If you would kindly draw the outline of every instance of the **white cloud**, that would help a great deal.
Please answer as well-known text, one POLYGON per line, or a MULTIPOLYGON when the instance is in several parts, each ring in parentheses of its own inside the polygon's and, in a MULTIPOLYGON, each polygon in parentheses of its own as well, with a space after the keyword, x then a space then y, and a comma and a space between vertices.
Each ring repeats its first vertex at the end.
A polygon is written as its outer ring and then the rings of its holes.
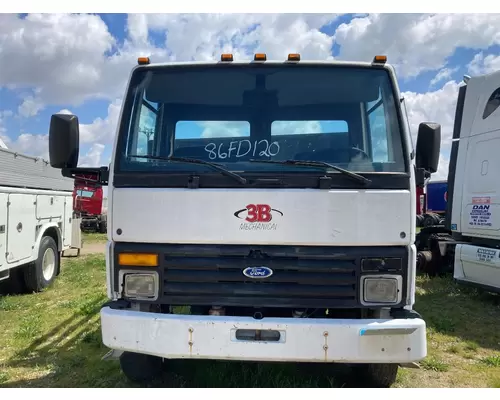
POLYGON ((96 143, 91 146, 87 154, 79 158, 79 163, 78 163, 80 167, 101 167, 101 157, 105 148, 104 144, 96 143))
MULTIPOLYGON (((0 65, 0 87, 27 91, 17 111, 23 117, 34 116, 47 105, 55 105, 65 109, 60 112, 70 113, 69 109, 93 98, 104 98, 111 101, 106 118, 96 118, 91 124, 81 124, 80 128, 82 144, 93 144, 81 161, 90 165, 101 159, 103 148, 111 144, 115 133, 126 81, 139 55, 149 55, 154 62, 169 60, 199 60, 218 59, 220 52, 233 52, 236 59, 249 59, 254 52, 266 52, 269 58, 284 59, 289 52, 299 52, 304 59, 331 59, 331 49, 334 41, 341 46, 340 59, 371 60, 375 54, 387 54, 390 62, 395 64, 400 77, 413 77, 424 71, 437 71, 429 86, 436 87, 449 80, 456 69, 445 64, 459 46, 481 50, 500 43, 500 14, 432 14, 420 15, 412 14, 358 15, 351 21, 340 26, 332 37, 319 31, 321 27, 336 19, 338 15, 294 14, 129 14, 126 27, 127 39, 119 46, 103 21, 96 15, 34 14, 21 19, 14 14, 0 15, 0 55, 10 62, 0 65), (151 32, 162 42, 160 47, 152 43, 151 32)), ((413 134, 415 139, 419 121, 434 121, 442 124, 443 148, 438 177, 446 173, 450 147, 458 83, 451 81, 425 94, 405 92, 413 134)), ((46 135, 32 135, 25 132, 11 145, 29 153, 47 154, 46 135)), ((484 73, 500 68, 500 57, 493 54, 486 55, 480 52, 468 66, 471 73, 484 73)), ((0 114, 0 137, 6 139, 6 133, 1 122, 10 115, 0 114)))
POLYGON ((105 52, 111 50, 115 42, 101 18, 95 15, 57 14, 31 14, 22 20, 15 14, 1 14, 0 19, 0 56, 9 62, 2 62, 0 77, 0 86, 9 85, 10 88, 30 88, 35 89, 33 98, 29 100, 27 105, 21 106, 20 112, 29 115, 41 109, 43 104, 79 104, 89 97, 99 95, 101 72, 106 60, 105 52), (36 107, 30 106, 31 101, 36 107))
POLYGON ((35 157, 40 157, 48 160, 49 156, 48 151, 48 135, 39 135, 27 133, 21 133, 14 141, 8 138, 6 143, 9 149, 17 152, 35 157))
POLYGON ((438 172, 433 175, 432 179, 447 179, 448 171, 449 156, 451 148, 456 103, 458 94, 459 83, 453 81, 449 81, 443 85, 443 87, 434 91, 421 94, 412 92, 406 92, 402 93, 406 100, 407 104, 408 117, 410 121, 411 131, 414 143, 416 143, 418 129, 418 125, 422 122, 435 122, 441 124, 441 153, 438 172))
POLYGON ((24 100, 18 111, 23 116, 34 116, 48 104, 57 105, 76 106, 91 98, 105 98, 111 100, 122 96, 128 76, 139 55, 148 55, 156 62, 169 60, 214 59, 223 51, 233 51, 236 58, 249 58, 254 48, 268 52, 270 57, 284 58, 287 52, 300 51, 305 58, 324 59, 329 57, 333 38, 318 31, 321 26, 337 17, 336 15, 316 15, 286 14, 282 15, 222 14, 160 14, 132 15, 128 17, 127 26, 128 37, 120 48, 104 22, 97 15, 77 14, 31 14, 23 19, 14 14, 0 15, 0 55, 10 62, 1 64, 0 87, 32 89, 32 94, 24 100), (150 29, 164 34, 165 42, 162 47, 155 47, 148 38, 150 29), (108 53, 113 49, 117 51, 113 54, 108 53))
POLYGON ((31 117, 37 115, 40 110, 44 107, 42 102, 40 98, 36 98, 32 96, 29 96, 24 99, 22 103, 18 108, 18 112, 20 116, 25 117, 31 117))
POLYGON ((106 118, 97 118, 90 124, 80 124, 79 128, 80 130, 80 143, 93 143, 97 142, 101 143, 110 144, 115 136, 119 115, 121 108, 122 99, 118 99, 108 105, 108 113, 106 118))
MULTIPOLYGON (((39 157, 49 161, 49 154, 48 145, 49 139, 48 134, 39 134, 21 133, 14 141, 7 137, 0 135, 0 139, 3 139, 9 149, 30 156, 39 157)), ((105 145, 100 143, 94 143, 87 152, 79 157, 79 166, 83 167, 98 166, 102 166, 102 159, 101 161, 102 154, 105 148, 105 145)))
POLYGON ((58 114, 64 114, 69 115, 73 114, 73 112, 67 109, 63 109, 59 111, 58 114))
POLYGON ((445 65, 448 57, 452 55, 458 47, 474 48, 479 49, 500 43, 500 14, 372 14, 365 17, 352 19, 349 23, 342 24, 335 32, 335 41, 341 46, 339 58, 346 59, 370 61, 377 54, 384 54, 388 56, 388 61, 396 66, 398 73, 403 77, 413 77, 424 71, 440 69, 445 65))
POLYGON ((279 15, 267 14, 148 14, 129 16, 127 28, 132 42, 143 44, 147 43, 148 29, 165 33, 165 44, 172 56, 172 60, 202 60, 217 59, 221 52, 233 52, 236 58, 243 58, 247 59, 252 56, 253 51, 266 52, 269 58, 284 59, 289 52, 301 52, 304 58, 325 59, 331 55, 332 37, 320 32, 320 28, 327 23, 336 19, 339 15, 335 14, 318 15, 314 14, 283 14, 279 15))
POLYGON ((430 81, 430 87, 436 86, 435 85, 440 82, 451 79, 452 74, 454 74, 460 68, 457 67, 453 68, 444 68, 438 71, 438 72, 434 78, 430 81))
MULTIPOLYGON (((207 121, 205 122, 200 122, 196 124, 203 130, 200 136, 203 138, 211 138, 234 137, 248 137, 250 133, 250 127, 249 123, 245 122, 240 122, 236 121, 232 122, 227 122, 207 121)), ((192 127, 186 124, 187 128, 187 134, 192 127)), ((189 137, 197 138, 197 135, 193 135, 189 137)), ((180 133, 180 128, 182 128, 181 124, 178 128, 180 133)))
POLYGON ((272 128, 272 134, 275 135, 305 134, 310 133, 312 134, 317 133, 322 133, 323 131, 320 121, 274 121, 272 128))
POLYGON ((484 56, 483 51, 475 55, 473 59, 468 65, 468 72, 474 75, 479 75, 486 74, 500 70, 500 56, 496 56, 491 54, 484 56))

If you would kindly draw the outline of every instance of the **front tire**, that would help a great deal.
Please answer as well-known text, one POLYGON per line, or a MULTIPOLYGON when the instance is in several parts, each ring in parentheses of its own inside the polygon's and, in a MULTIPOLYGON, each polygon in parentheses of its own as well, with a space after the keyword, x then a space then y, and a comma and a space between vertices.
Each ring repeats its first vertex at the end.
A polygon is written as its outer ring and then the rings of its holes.
POLYGON ((120 364, 122 371, 127 378, 128 379, 133 382, 143 384, 150 383, 161 376, 162 372, 162 359, 159 357, 143 354, 128 352, 124 352, 120 357, 120 364))
POLYGON ((37 260, 31 265, 27 266, 24 271, 24 280, 28 291, 35 292, 39 292, 52 284, 55 279, 60 268, 60 256, 57 245, 53 238, 49 236, 44 236, 41 241, 37 260))
POLYGON ((397 364, 382 364, 375 363, 371 364, 361 364, 353 366, 356 380, 360 382, 363 386, 373 388, 390 388, 395 383, 399 365, 397 364))

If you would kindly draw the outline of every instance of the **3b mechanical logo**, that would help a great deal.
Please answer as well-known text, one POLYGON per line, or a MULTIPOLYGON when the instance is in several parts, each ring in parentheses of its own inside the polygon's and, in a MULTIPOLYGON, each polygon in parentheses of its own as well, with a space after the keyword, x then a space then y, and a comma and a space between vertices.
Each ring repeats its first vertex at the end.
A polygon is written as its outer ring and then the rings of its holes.
POLYGON ((276 223, 271 223, 274 215, 283 216, 283 214, 280 210, 272 208, 269 204, 248 204, 246 207, 235 212, 234 216, 240 219, 247 221, 240 224, 240 230, 276 230, 279 225, 276 223))

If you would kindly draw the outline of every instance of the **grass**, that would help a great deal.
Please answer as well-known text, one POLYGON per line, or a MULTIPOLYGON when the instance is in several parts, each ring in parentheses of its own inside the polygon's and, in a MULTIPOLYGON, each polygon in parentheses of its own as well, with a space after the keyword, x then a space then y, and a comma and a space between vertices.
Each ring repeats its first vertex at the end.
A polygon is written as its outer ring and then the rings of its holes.
POLYGON ((84 233, 82 234, 84 242, 99 243, 106 242, 107 238, 106 234, 96 233, 92 233, 88 232, 90 233, 84 233))
MULTIPOLYGON (((121 372, 117 361, 100 361, 109 350, 102 345, 98 312, 106 299, 104 255, 90 255, 76 259, 65 259, 61 274, 52 287, 42 293, 22 296, 0 296, 0 314, 2 318, 0 357, 0 387, 132 387, 121 372)), ((500 319, 500 297, 456 285, 451 279, 418 277, 416 307, 428 324, 428 357, 421 363, 421 369, 400 369, 395 387, 500 387, 500 331, 497 324, 500 319)), ((281 364, 268 364, 204 361, 177 361, 169 364, 172 371, 153 386, 180 387, 338 387, 348 385, 348 370, 341 366, 281 364)))

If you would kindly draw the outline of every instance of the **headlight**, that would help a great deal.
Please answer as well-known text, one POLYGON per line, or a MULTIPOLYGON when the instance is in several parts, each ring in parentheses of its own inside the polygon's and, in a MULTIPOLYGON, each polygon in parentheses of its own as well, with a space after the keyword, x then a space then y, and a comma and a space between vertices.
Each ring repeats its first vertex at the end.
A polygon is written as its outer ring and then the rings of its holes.
POLYGON ((362 277, 362 300, 363 304, 398 304, 401 300, 402 279, 401 276, 394 276, 366 276, 362 277))
POLYGON ((127 298, 155 300, 158 292, 158 275, 155 273, 129 273, 124 276, 124 294, 127 298))

